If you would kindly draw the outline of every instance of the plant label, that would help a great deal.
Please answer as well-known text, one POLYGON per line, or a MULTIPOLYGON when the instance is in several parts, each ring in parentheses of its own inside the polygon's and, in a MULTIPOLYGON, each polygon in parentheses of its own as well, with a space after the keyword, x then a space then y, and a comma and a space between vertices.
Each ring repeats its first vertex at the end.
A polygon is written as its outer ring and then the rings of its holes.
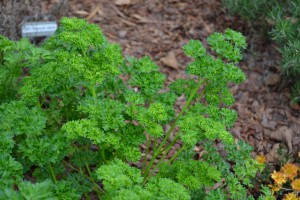
POLYGON ((44 22, 27 22, 22 25, 22 30, 21 28, 22 36, 23 37, 46 37, 50 36, 54 34, 57 28, 57 24, 56 21, 46 21, 44 22))

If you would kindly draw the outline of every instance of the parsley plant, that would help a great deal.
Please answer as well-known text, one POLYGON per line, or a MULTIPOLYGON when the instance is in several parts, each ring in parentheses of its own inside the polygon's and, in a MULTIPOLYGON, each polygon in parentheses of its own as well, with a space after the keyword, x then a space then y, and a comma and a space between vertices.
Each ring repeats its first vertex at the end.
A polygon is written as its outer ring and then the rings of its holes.
POLYGON ((158 67, 149 57, 123 59, 119 45, 108 42, 98 26, 87 23, 84 19, 63 18, 55 35, 49 38, 39 47, 30 44, 28 40, 13 41, 1 36, 0 45, 0 199, 78 199, 83 198, 90 199, 89 195, 92 191, 100 199, 241 199, 253 199, 247 192, 247 188, 252 187, 252 181, 256 173, 263 167, 250 157, 251 148, 243 142, 235 143, 233 137, 228 130, 232 127, 237 116, 236 112, 228 108, 235 101, 228 87, 228 83, 242 83, 246 77, 236 64, 242 57, 241 50, 246 48, 245 38, 239 33, 227 28, 224 34, 214 33, 206 39, 216 56, 209 55, 200 41, 192 40, 183 47, 184 52, 195 60, 186 67, 190 78, 185 80, 179 79, 169 85, 169 90, 165 90, 165 75, 161 74, 158 67), (193 149, 196 144, 202 144, 206 151, 201 160, 195 160, 193 149), (185 95, 186 101, 184 106, 179 112, 175 112, 175 103, 180 95, 185 95), (218 139, 224 143, 227 156, 222 156, 213 144, 218 139), (169 160, 164 159, 173 146, 180 141, 182 145, 169 160), (141 168, 132 167, 126 163, 143 161, 141 168), (141 152, 140 145, 145 143, 147 147, 146 152, 141 152), (164 126, 170 124, 170 129, 165 131, 164 126), (216 190, 210 188, 219 184, 216 190), (167 139, 174 134, 172 141, 167 139), (151 157, 149 162, 144 158, 151 157))

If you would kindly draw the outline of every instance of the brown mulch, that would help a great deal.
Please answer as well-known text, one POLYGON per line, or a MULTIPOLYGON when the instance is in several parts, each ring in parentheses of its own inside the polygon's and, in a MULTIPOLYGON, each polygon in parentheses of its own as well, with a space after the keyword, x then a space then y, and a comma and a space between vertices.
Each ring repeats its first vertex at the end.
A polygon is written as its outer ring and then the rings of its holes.
MULTIPOLYGON (((181 47, 191 39, 198 39, 204 42, 207 36, 216 31, 222 32, 229 27, 242 32, 247 38, 249 46, 244 59, 240 65, 246 74, 248 78, 243 84, 231 88, 236 98, 236 102, 232 107, 238 111, 239 117, 232 131, 233 135, 250 143, 255 149, 255 154, 266 155, 269 162, 276 162, 280 159, 277 150, 281 148, 296 155, 300 150, 300 106, 290 103, 290 87, 285 79, 280 76, 280 55, 277 48, 273 42, 261 37, 259 32, 251 31, 247 23, 237 17, 230 16, 222 5, 220 0, 100 0, 71 0, 67 1, 53 0, 43 1, 34 7, 29 7, 31 0, 26 0, 22 9, 23 15, 32 15, 39 13, 53 14, 58 19, 63 16, 87 18, 89 22, 98 24, 109 40, 120 44, 123 49, 123 54, 138 57, 149 55, 160 67, 161 72, 167 74, 168 83, 180 77, 185 77, 184 70, 190 59, 184 55, 181 47)), ((19 19, 8 17, 14 15, 13 8, 7 15, 0 15, 0 32, 17 39, 14 31, 18 30, 14 21, 19 19), (10 24, 10 29, 4 28, 10 24)))

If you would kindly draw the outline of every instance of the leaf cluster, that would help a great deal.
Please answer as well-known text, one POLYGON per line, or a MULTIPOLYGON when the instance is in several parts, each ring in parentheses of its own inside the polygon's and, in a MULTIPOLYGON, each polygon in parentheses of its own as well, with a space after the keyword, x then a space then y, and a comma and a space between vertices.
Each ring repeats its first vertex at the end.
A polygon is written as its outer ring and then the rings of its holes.
POLYGON ((252 147, 246 143, 241 141, 234 145, 226 145, 222 156, 219 152, 216 146, 215 148, 211 141, 204 141, 203 144, 206 152, 203 156, 203 159, 207 160, 211 165, 215 165, 217 170, 221 171, 221 177, 223 177, 223 186, 226 190, 210 190, 207 199, 213 198, 209 196, 219 196, 225 199, 250 199, 254 197, 248 196, 247 191, 249 188, 253 188, 253 184, 255 180, 256 175, 258 171, 262 171, 264 168, 264 164, 259 163, 251 158, 252 147))
POLYGON ((143 179, 144 179, 141 174, 141 171, 135 168, 130 167, 125 163, 117 159, 107 165, 104 165, 97 169, 95 173, 99 180, 103 180, 104 187, 107 191, 103 199, 120 199, 124 200, 135 199, 179 199, 181 200, 190 199, 189 194, 186 188, 182 185, 171 180, 166 178, 156 177, 152 177, 147 184, 142 187, 143 179))

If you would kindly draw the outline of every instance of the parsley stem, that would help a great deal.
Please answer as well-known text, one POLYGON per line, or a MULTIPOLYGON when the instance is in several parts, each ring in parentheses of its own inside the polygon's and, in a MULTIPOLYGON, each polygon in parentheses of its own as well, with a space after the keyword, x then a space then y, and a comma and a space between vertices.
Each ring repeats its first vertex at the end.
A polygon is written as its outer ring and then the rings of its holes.
MULTIPOLYGON (((13 84, 13 79, 15 74, 16 76, 16 74, 15 70, 17 69, 13 69, 13 72, 11 76, 7 76, 11 78, 10 79, 9 84, 7 88, 12 88, 13 84)), ((8 91, 9 94, 8 95, 12 100, 13 96, 13 91, 14 90, 10 89, 8 91)))
POLYGON ((95 187, 96 188, 98 189, 94 191, 96 192, 99 199, 101 198, 101 193, 99 192, 99 188, 101 192, 103 192, 99 187, 97 183, 95 182, 93 178, 89 167, 87 163, 85 163, 86 168, 89 176, 91 179, 90 179, 95 187))
POLYGON ((167 140, 175 128, 179 119, 186 111, 192 101, 192 100, 194 96, 198 91, 201 86, 206 80, 207 79, 201 80, 200 77, 198 80, 198 84, 197 85, 192 92, 188 100, 176 118, 174 122, 169 130, 163 140, 160 144, 158 148, 154 152, 154 154, 151 159, 143 175, 144 177, 148 177, 144 180, 144 184, 146 182, 148 178, 149 172, 155 160, 160 153, 162 148, 165 144, 167 140))
POLYGON ((148 176, 147 179, 150 177, 149 175, 154 173, 155 170, 164 159, 169 152, 170 150, 177 141, 177 138, 178 140, 180 134, 177 134, 173 141, 165 148, 164 148, 159 152, 159 156, 162 152, 163 154, 160 158, 158 162, 154 167, 152 171, 154 172, 151 173, 150 171, 148 176))
POLYGON ((158 153, 161 154, 163 152, 167 152, 168 154, 168 152, 178 140, 180 136, 180 133, 177 133, 177 134, 174 138, 172 142, 167 145, 167 147, 160 149, 162 150, 158 153))
POLYGON ((107 163, 106 162, 105 149, 103 148, 101 148, 101 154, 103 162, 103 163, 107 163))
POLYGON ((157 138, 154 138, 153 151, 156 151, 157 143, 157 138))
MULTIPOLYGON (((161 158, 160 158, 158 162, 152 171, 154 171, 151 174, 151 178, 155 170, 163 160, 165 157, 170 151, 171 147, 173 147, 173 145, 168 145, 168 147, 164 152, 164 153, 161 158)), ((178 157, 178 156, 186 147, 185 143, 170 159, 168 162, 168 164, 172 164, 171 163, 174 159, 178 157)), ((147 179, 149 177, 148 175, 147 179)), ((174 143, 176 143, 175 141, 174 143)))
POLYGON ((85 191, 84 194, 84 195, 87 200, 92 200, 90 198, 86 193, 85 191))
POLYGON ((52 165, 49 163, 49 167, 53 180, 54 183, 57 183, 57 180, 54 172, 53 169, 52 165))
POLYGON ((172 161, 177 157, 178 157, 179 154, 186 148, 186 144, 183 144, 181 148, 172 156, 168 162, 170 165, 172 161))
POLYGON ((143 162, 142 167, 142 174, 145 169, 147 160, 147 159, 149 152, 150 145, 151 143, 151 138, 152 138, 149 134, 149 138, 147 138, 146 149, 146 153, 145 153, 143 162))
POLYGON ((92 96, 96 99, 97 96, 96 95, 95 86, 93 86, 95 85, 91 86, 91 90, 92 96))
MULTIPOLYGON (((65 161, 63 161, 64 164, 74 170, 80 173, 84 176, 89 180, 94 183, 94 179, 93 181, 92 177, 88 176, 83 172, 81 168, 79 169, 78 169, 72 165, 65 161)), ((100 193, 104 193, 104 192, 101 187, 97 184, 95 183, 94 185, 96 188, 100 193)))

